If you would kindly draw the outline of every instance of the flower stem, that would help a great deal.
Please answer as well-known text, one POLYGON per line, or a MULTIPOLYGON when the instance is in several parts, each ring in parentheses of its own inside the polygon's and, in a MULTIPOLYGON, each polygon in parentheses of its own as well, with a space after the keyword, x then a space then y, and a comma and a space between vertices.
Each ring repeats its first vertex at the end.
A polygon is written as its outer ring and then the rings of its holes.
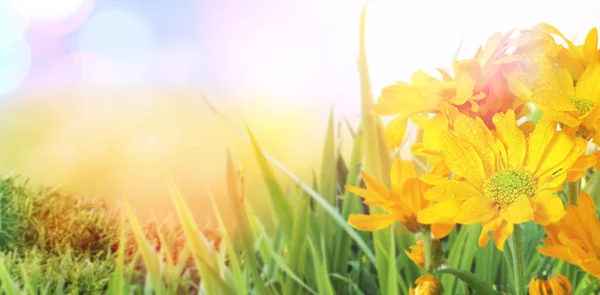
POLYGON ((522 231, 519 224, 514 224, 514 230, 513 235, 511 239, 511 245, 513 257, 513 264, 514 280, 516 292, 516 295, 523 295, 527 294, 525 286, 526 285, 525 270, 523 251, 522 231))
POLYGON ((425 271, 429 274, 433 274, 435 266, 433 264, 435 254, 433 244, 431 233, 429 230, 424 230, 418 233, 417 238, 421 240, 423 244, 424 255, 425 261, 425 271))
POLYGON ((573 205, 577 205, 577 200, 580 192, 581 180, 577 180, 577 181, 568 183, 568 203, 573 205))

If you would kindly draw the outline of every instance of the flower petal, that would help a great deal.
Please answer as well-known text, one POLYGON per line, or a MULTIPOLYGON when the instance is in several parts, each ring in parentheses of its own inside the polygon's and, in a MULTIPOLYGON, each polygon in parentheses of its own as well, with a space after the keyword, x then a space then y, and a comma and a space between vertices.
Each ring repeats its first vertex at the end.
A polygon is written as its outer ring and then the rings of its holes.
POLYGON ((447 224, 451 224, 455 223, 454 218, 459 210, 461 202, 457 201, 446 201, 442 202, 436 203, 425 208, 418 213, 418 222, 422 224, 431 224, 438 223, 447 224))
POLYGON ((532 220, 534 217, 534 212, 531 203, 530 199, 525 196, 519 196, 513 203, 507 207, 505 211, 502 212, 502 218, 506 220, 511 223, 518 224, 526 222, 532 220))
POLYGON ((510 109, 506 114, 498 113, 493 118, 493 122, 496 127, 496 129, 498 136, 506 148, 507 152, 509 166, 516 169, 523 167, 523 161, 524 161, 527 149, 525 138, 522 132, 517 125, 514 112, 510 109))
POLYGON ((549 192, 536 195, 533 199, 534 217, 533 219, 535 223, 542 225, 547 225, 559 221, 566 213, 562 202, 559 197, 549 192))
POLYGON ((593 64, 597 62, 598 60, 598 32, 596 28, 592 28, 587 34, 583 48, 583 52, 584 58, 587 64, 593 64))
POLYGON ((454 123, 454 130, 459 138, 467 140, 475 150, 481 159, 486 176, 490 176, 493 172, 495 168, 494 138, 490 131, 480 118, 473 119, 464 115, 459 115, 454 123))
POLYGON ((392 166, 390 176, 391 174, 392 191, 397 192, 401 192, 404 186, 405 182, 409 179, 417 178, 417 174, 414 165, 412 161, 395 161, 392 166))
POLYGON ((463 139, 458 137, 450 132, 446 132, 442 137, 442 154, 448 166, 454 173, 460 177, 464 177, 468 182, 472 184, 477 188, 481 188, 485 179, 485 175, 482 161, 479 156, 471 145, 463 139))
POLYGON ((451 232, 454 227, 454 224, 442 224, 436 223, 431 225, 431 230, 433 235, 436 239, 440 239, 446 237, 451 232))
POLYGON ((482 195, 477 195, 479 196, 474 196, 465 201, 458 212, 455 218, 455 222, 463 224, 471 224, 485 221, 490 219, 497 211, 496 206, 492 200, 482 195))
POLYGON ((404 116, 398 116, 389 123, 385 128, 385 135, 386 141, 391 149, 395 149, 401 146, 402 142, 403 142, 406 129, 408 122, 408 118, 404 116))
MULTIPOLYGON (((449 180, 445 179, 445 181, 435 183, 435 187, 428 190, 425 194, 425 199, 430 200, 440 201, 457 200, 466 200, 475 197, 482 196, 481 192, 465 182, 458 181, 454 180, 449 180)), ((432 180, 429 176, 428 180, 432 180)))
POLYGON ((366 231, 373 231, 382 229, 387 227, 394 222, 397 221, 395 217, 391 215, 382 214, 374 215, 350 214, 348 218, 348 223, 353 227, 359 230, 366 231))
POLYGON ((514 224, 511 223, 506 221, 503 221, 502 225, 497 229, 493 232, 494 241, 498 250, 503 251, 506 240, 512 235, 514 228, 514 224))
POLYGON ((557 123, 549 120, 542 120, 537 126, 532 133, 528 139, 528 146, 527 157, 525 165, 526 170, 531 171, 536 171, 547 147, 548 143, 552 140, 554 135, 556 131, 557 123))

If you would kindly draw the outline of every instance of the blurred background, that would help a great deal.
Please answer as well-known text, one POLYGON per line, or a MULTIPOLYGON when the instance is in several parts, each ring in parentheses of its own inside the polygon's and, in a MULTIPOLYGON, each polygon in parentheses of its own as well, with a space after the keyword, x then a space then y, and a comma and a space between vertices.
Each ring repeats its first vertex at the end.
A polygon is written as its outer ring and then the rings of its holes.
MULTIPOLYGON (((165 171, 171 171, 200 222, 210 220, 212 210, 207 198, 209 190, 221 205, 226 205, 224 176, 226 148, 230 148, 236 162, 247 165, 246 190, 249 199, 259 211, 267 198, 249 145, 223 122, 222 117, 241 127, 248 123, 264 148, 304 179, 310 180, 313 170, 317 171, 329 110, 333 107, 337 122, 346 119, 356 126, 359 118, 359 86, 355 60, 358 46, 358 22, 363 0, 219 0, 0 0, 0 173, 16 172, 46 185, 59 185, 65 191, 91 197, 101 197, 113 202, 126 199, 144 216, 169 214, 173 209, 164 183, 165 171), (212 113, 201 98, 203 94, 221 113, 221 118, 212 113)), ((367 15, 367 48, 375 98, 381 88, 398 80, 406 80, 417 69, 448 68, 462 40, 459 58, 469 58, 492 33, 545 22, 555 25, 567 35, 583 40, 588 29, 598 25, 599 2, 595 0, 561 1, 479 1, 473 0, 439 1, 372 0, 367 15)), ((350 138, 344 131, 340 140, 343 153, 350 149, 350 138)))

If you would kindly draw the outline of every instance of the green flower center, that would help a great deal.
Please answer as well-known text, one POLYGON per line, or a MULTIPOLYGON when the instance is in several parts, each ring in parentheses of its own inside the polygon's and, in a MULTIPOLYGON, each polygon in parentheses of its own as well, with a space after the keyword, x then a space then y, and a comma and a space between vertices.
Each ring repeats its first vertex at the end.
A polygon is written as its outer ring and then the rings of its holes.
POLYGON ((497 203, 504 205, 511 205, 519 196, 524 195, 529 198, 533 198, 537 189, 537 185, 531 174, 523 170, 517 169, 506 169, 495 173, 489 178, 488 178, 484 184, 483 191, 485 196, 488 197, 497 203))
POLYGON ((571 99, 580 116, 587 114, 595 105, 596 104, 594 101, 586 99, 580 99, 574 98, 572 99, 571 99))

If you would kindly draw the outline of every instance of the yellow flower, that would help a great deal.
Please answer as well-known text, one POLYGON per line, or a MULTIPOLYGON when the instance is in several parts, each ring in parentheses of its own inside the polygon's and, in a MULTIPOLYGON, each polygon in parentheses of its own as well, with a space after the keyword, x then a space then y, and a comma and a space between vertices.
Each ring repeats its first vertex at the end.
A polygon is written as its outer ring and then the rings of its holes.
POLYGON ((416 245, 409 247, 411 251, 405 250, 405 254, 418 266, 423 269, 425 266, 424 248, 422 240, 418 240, 416 245))
POLYGON ((414 290, 411 285, 409 292, 409 295, 443 295, 443 288, 440 281, 437 280, 434 276, 430 275, 425 275, 420 277, 415 281, 416 287, 414 290))
POLYGON ((521 97, 531 102, 537 107, 544 111, 544 119, 561 122, 571 131, 586 139, 594 138, 598 143, 598 130, 600 130, 600 64, 590 65, 580 76, 577 82, 573 83, 574 79, 566 68, 554 67, 549 60, 542 59, 538 63, 538 73, 525 73, 513 79, 511 84, 515 92, 520 93, 521 97))
MULTIPOLYGON (((373 214, 369 215, 359 214, 350 214, 349 219, 349 224, 357 229, 367 231, 372 231, 382 229, 397 221, 402 222, 411 232, 417 232, 423 229, 423 226, 417 222, 417 213, 432 203, 423 198, 425 192, 430 186, 421 181, 417 176, 413 163, 409 161, 396 161, 391 170, 391 189, 389 189, 382 183, 366 172, 362 172, 362 177, 366 185, 366 189, 350 186, 345 187, 351 192, 364 198, 364 204, 371 206, 377 206, 387 212, 387 214, 373 214)), ((449 223, 443 224, 432 224, 431 230, 435 237, 440 238, 445 236, 453 229, 453 224, 449 223)))
POLYGON ((485 246, 489 240, 488 233, 492 232, 497 248, 503 250, 506 239, 512 234, 514 225, 533 220, 539 224, 546 225, 557 221, 564 216, 565 212, 562 202, 553 192, 561 189, 565 181, 573 181, 584 175, 583 171, 595 164, 595 156, 583 156, 588 142, 580 138, 572 138, 562 131, 556 131, 557 123, 544 121, 529 132, 529 124, 518 126, 513 111, 494 115, 495 132, 490 131, 479 117, 474 119, 463 115, 459 116, 454 123, 453 130, 446 128, 445 132, 441 132, 439 153, 454 174, 453 180, 433 175, 425 175, 420 179, 435 186, 425 194, 425 199, 436 203, 418 212, 418 222, 423 224, 440 223, 458 223, 465 224, 482 223, 483 227, 479 239, 479 246, 485 246))
POLYGON ((536 277, 532 278, 529 287, 529 295, 549 295, 547 294, 556 295, 572 295, 572 287, 568 279, 564 276, 560 274, 557 274, 556 277, 545 280, 540 280, 536 277))
POLYGON ((567 69, 574 81, 578 81, 580 77, 588 67, 597 64, 600 60, 600 52, 598 48, 598 33, 596 28, 593 28, 588 32, 583 45, 575 45, 572 41, 568 39, 556 28, 545 23, 541 23, 528 32, 528 37, 536 36, 534 38, 538 40, 542 40, 545 42, 537 42, 538 52, 551 59, 552 62, 562 68, 567 69), (553 36, 560 38, 566 43, 567 47, 557 44, 553 36))
POLYGON ((486 124, 491 125, 491 118, 496 113, 505 111, 511 108, 516 109, 519 115, 524 114, 529 110, 524 107, 523 102, 510 92, 505 77, 505 73, 517 70, 519 59, 515 56, 506 53, 514 44, 515 40, 510 38, 512 32, 505 34, 496 34, 489 38, 485 46, 479 49, 473 59, 458 61, 454 64, 454 77, 439 68, 441 79, 433 77, 422 71, 418 71, 413 74, 410 83, 400 82, 384 88, 373 110, 376 114, 384 116, 399 115, 386 126, 386 137, 389 144, 392 148, 398 147, 403 139, 408 119, 420 114, 445 114, 452 121, 461 113, 482 118, 486 124))
POLYGON ((566 216, 556 223, 545 226, 545 230, 548 235, 543 241, 546 245, 546 248, 539 247, 538 249, 541 254, 563 260, 578 266, 582 269, 600 279, 600 222, 596 215, 596 205, 590 196, 582 192, 578 199, 578 206, 568 204, 566 216))

